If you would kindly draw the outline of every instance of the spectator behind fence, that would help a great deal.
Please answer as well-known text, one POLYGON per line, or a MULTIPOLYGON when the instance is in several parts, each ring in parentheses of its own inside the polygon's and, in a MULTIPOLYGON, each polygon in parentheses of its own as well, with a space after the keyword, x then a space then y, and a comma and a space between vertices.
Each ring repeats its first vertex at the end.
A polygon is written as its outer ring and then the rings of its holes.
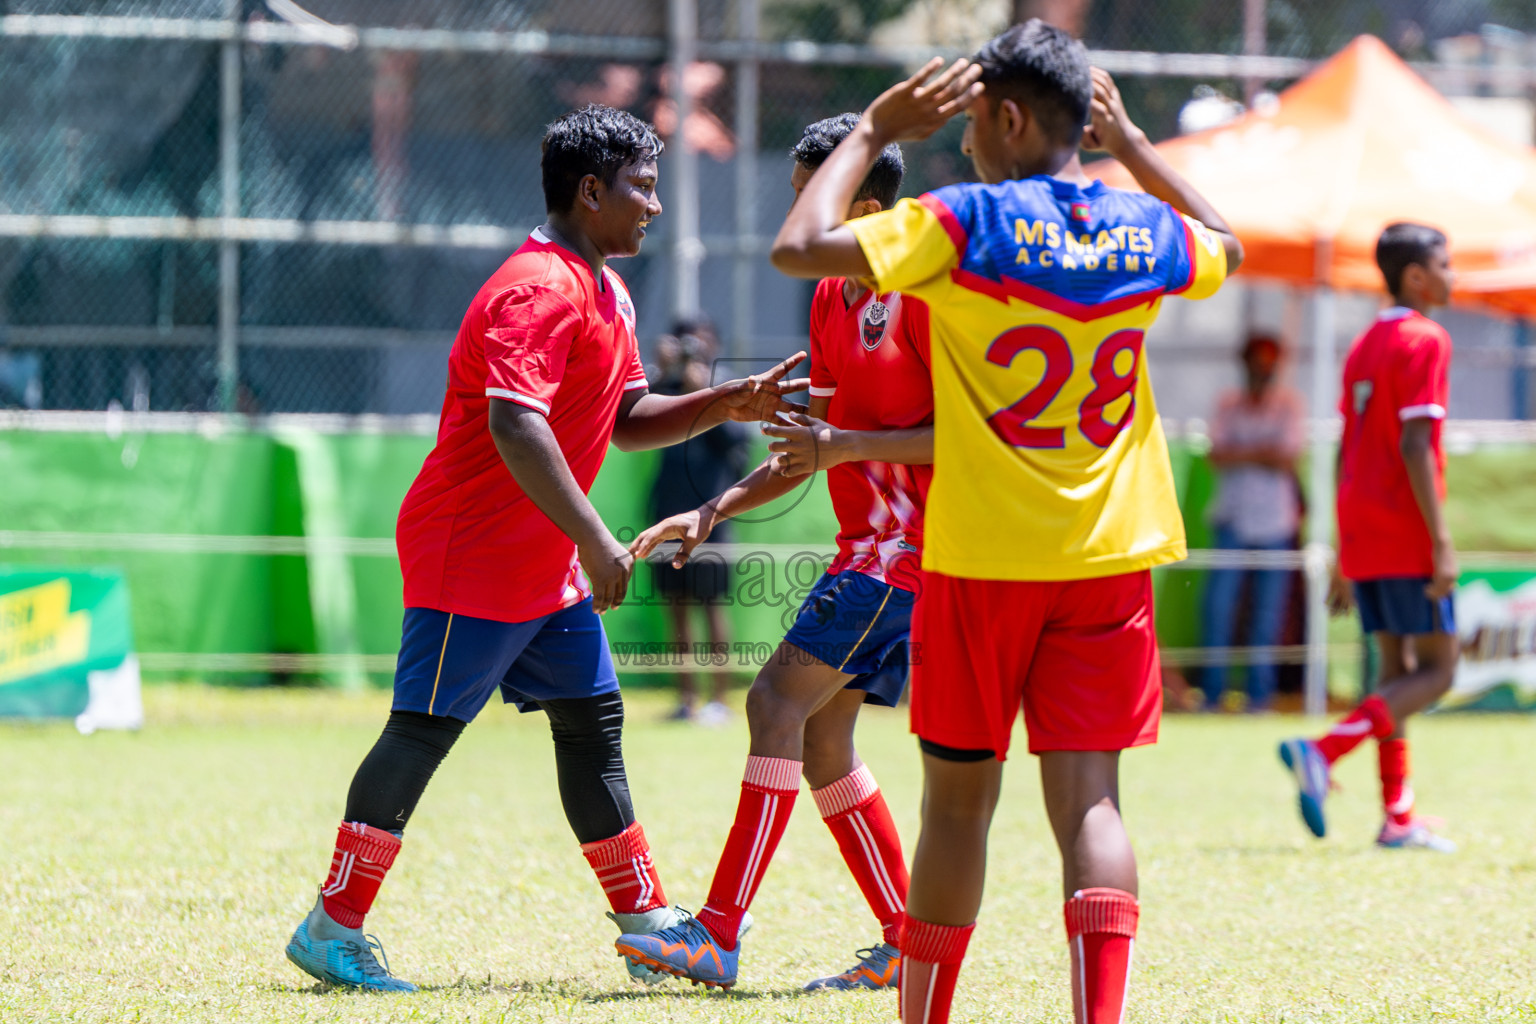
MULTIPOLYGON (((728 668, 716 662, 710 702, 696 711, 697 691, 690 606, 702 606, 707 641, 713 651, 729 650, 729 632, 722 599, 729 589, 731 567, 723 557, 707 551, 696 554, 681 570, 665 562, 650 565, 658 598, 667 606, 673 638, 687 650, 684 667, 677 673, 679 704, 670 718, 719 726, 730 716, 724 699, 729 679, 728 668)), ((731 422, 705 432, 685 443, 664 449, 649 499, 652 522, 693 509, 724 491, 744 473, 749 453, 748 432, 743 425, 731 422)), ((710 386, 713 361, 719 349, 713 326, 706 320, 678 322, 672 335, 659 338, 652 388, 655 393, 672 395, 689 393, 710 386)), ((732 540, 730 526, 724 522, 713 531, 712 543, 726 543, 732 540)))
MULTIPOLYGON (((1276 551, 1295 549, 1300 517, 1300 498, 1294 467, 1304 442, 1305 419, 1300 395, 1275 380, 1282 349, 1275 337, 1253 334, 1241 350, 1246 385, 1222 395, 1212 423, 1210 461, 1218 476, 1218 491, 1211 518, 1216 548, 1244 551, 1276 551)), ((1233 645, 1244 582, 1248 583, 1247 645, 1258 647, 1277 645, 1283 624, 1290 571, 1278 569, 1217 569, 1209 574, 1205 596, 1205 645, 1215 648, 1233 645)), ((1276 667, 1270 658, 1252 658, 1247 667, 1249 710, 1268 708, 1276 690, 1276 667)), ((1226 688, 1228 667, 1224 664, 1204 667, 1201 681, 1207 710, 1219 709, 1226 688)))

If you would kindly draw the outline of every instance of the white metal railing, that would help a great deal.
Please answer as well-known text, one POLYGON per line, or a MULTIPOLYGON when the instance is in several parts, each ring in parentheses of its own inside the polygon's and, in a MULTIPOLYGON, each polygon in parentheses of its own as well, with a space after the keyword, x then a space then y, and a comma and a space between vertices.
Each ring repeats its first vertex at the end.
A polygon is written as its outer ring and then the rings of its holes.
MULTIPOLYGON (((1326 593, 1334 552, 1317 544, 1300 551, 1191 550, 1188 559, 1162 567, 1164 571, 1214 569, 1299 570, 1304 574, 1309 596, 1308 642, 1296 645, 1164 648, 1161 660, 1170 668, 1242 664, 1261 658, 1274 664, 1306 664, 1305 710, 1312 715, 1326 711, 1326 678, 1329 659, 1359 651, 1358 645, 1328 643, 1320 595, 1326 593)), ((0 530, 0 550, 55 551, 96 551, 182 555, 307 556, 326 555, 369 558, 395 558, 394 538, 74 532, 60 531, 0 530)), ((343 665, 370 672, 393 671, 394 655, 331 654, 142 652, 141 664, 150 671, 261 672, 313 673, 331 671, 343 665)), ((802 561, 824 565, 836 551, 830 544, 705 544, 696 549, 695 558, 714 557, 730 564, 763 557, 776 565, 802 561)), ((664 656, 624 655, 619 668, 625 673, 664 673, 692 667, 700 671, 748 671, 750 664, 722 665, 706 656, 674 652, 665 644, 664 656)), ((1465 569, 1536 571, 1536 552, 1468 552, 1460 554, 1465 569)), ((662 563, 671 555, 657 552, 649 561, 662 563)))

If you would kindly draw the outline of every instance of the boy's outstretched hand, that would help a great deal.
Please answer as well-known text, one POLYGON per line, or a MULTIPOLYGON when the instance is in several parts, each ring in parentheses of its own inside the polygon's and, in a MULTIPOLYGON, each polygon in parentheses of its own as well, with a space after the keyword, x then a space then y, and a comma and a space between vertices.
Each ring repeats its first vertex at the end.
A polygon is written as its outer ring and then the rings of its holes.
POLYGON ((1090 123, 1085 128, 1081 144, 1084 149, 1103 151, 1115 156, 1145 141, 1145 133, 1132 123, 1126 111, 1120 94, 1110 74, 1101 68, 1095 67, 1091 69, 1093 89, 1090 105, 1090 123))
POLYGON ((765 372, 745 378, 728 381, 714 387, 724 419, 742 422, 761 421, 773 421, 778 413, 797 411, 800 407, 783 400, 783 395, 804 391, 810 387, 810 378, 784 379, 791 368, 808 357, 805 351, 800 351, 765 372))
POLYGON ((888 89, 873 101, 863 115, 882 143, 923 140, 929 137, 982 94, 981 67, 964 58, 959 59, 933 78, 943 65, 943 59, 935 56, 912 76, 888 89))

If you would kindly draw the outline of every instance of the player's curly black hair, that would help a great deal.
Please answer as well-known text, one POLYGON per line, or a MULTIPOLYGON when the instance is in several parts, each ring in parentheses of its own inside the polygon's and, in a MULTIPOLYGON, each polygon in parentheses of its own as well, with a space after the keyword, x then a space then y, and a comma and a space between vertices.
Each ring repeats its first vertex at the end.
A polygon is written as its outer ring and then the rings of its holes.
POLYGON ((598 104, 591 104, 568 113, 548 125, 541 147, 542 182, 547 213, 568 213, 575 201, 579 182, 587 175, 595 175, 607 186, 613 186, 619 169, 638 160, 658 158, 664 146, 651 125, 626 112, 598 104))
POLYGON ((1409 222, 1397 222, 1385 227, 1378 239, 1375 250, 1375 259, 1390 293, 1397 297, 1401 288, 1403 274, 1409 265, 1427 266, 1435 250, 1447 246, 1447 237, 1440 231, 1430 226, 1409 222))
POLYGON ((1026 106, 1050 136, 1067 145, 1076 145, 1088 120, 1092 88, 1089 59, 1084 45, 1066 32, 1034 17, 991 39, 979 49, 971 60, 981 65, 986 98, 993 103, 1005 98, 1026 106))
MULTIPOLYGON (((802 137, 791 150, 791 155, 795 161, 814 171, 829 157, 835 147, 853 131, 860 119, 860 114, 845 113, 810 124, 804 130, 802 137)), ((871 198, 878 200, 883 208, 888 209, 894 205, 899 194, 904 172, 904 160, 899 144, 891 143, 883 149, 857 193, 855 201, 871 198)))

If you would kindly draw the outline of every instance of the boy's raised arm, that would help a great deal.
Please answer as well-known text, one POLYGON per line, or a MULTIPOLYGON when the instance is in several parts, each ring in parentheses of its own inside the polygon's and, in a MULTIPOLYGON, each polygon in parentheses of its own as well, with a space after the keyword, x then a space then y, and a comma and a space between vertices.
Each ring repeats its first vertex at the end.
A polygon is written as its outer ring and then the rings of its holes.
POLYGON ((868 278, 873 271, 853 232, 844 225, 845 215, 883 148, 892 142, 925 140, 981 93, 980 68, 961 58, 929 83, 928 79, 943 65, 937 56, 911 77, 888 89, 868 107, 858 125, 836 148, 808 182, 789 213, 774 242, 770 256, 774 266, 787 275, 812 279, 833 276, 868 278))
POLYGON ((1091 124, 1084 130, 1083 145, 1085 149, 1105 151, 1123 165, 1147 193, 1166 202, 1179 212, 1199 221, 1219 237, 1225 250, 1228 275, 1237 270, 1245 256, 1242 244, 1215 208, 1188 182, 1172 168, 1140 129, 1129 120, 1117 88, 1108 72, 1096 67, 1092 69, 1093 95, 1090 106, 1091 124))

